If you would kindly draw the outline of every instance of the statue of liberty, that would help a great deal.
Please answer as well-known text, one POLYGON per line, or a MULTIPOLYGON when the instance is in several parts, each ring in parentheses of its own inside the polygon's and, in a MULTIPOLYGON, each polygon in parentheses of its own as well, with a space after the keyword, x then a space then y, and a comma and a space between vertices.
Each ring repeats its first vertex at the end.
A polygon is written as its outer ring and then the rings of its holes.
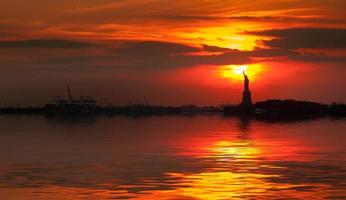
POLYGON ((251 94, 249 87, 249 81, 248 77, 243 70, 244 82, 244 88, 242 100, 241 105, 244 106, 251 106, 253 105, 252 101, 251 94))

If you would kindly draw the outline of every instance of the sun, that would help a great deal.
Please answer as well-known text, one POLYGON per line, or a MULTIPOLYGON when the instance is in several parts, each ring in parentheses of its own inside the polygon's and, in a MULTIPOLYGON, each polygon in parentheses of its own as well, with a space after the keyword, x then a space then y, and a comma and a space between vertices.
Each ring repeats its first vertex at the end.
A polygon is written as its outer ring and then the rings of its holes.
POLYGON ((246 74, 247 68, 248 70, 248 65, 240 65, 239 66, 235 66, 231 67, 233 68, 232 70, 234 74, 242 75, 244 71, 246 74))
POLYGON ((225 78, 232 81, 237 81, 235 82, 241 81, 244 79, 243 74, 244 71, 251 79, 253 79, 257 78, 262 71, 263 67, 259 64, 253 64, 249 65, 245 64, 246 65, 232 65, 222 66, 218 69, 218 73, 220 77, 225 78))

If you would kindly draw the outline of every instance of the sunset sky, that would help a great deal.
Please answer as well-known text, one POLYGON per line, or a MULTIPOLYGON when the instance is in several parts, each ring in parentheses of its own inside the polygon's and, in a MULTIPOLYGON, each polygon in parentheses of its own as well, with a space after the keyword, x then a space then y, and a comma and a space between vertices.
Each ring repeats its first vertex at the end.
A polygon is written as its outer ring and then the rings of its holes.
POLYGON ((224 104, 240 102, 242 90, 242 70, 245 69, 250 79, 250 87, 254 101, 277 98, 284 99, 290 98, 328 103, 335 102, 346 102, 346 0, 340 0, 220 0, 61 0, 1 0, 0 5, 0 105, 39 105, 64 95, 66 86, 71 86, 74 96, 93 96, 118 105, 147 102, 153 104, 177 105, 186 104, 224 104))

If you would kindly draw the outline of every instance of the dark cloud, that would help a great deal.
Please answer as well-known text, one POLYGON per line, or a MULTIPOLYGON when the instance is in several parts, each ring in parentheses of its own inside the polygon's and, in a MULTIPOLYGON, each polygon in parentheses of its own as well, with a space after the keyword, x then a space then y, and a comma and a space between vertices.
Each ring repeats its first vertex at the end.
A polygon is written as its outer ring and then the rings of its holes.
POLYGON ((238 52, 236 51, 240 52, 238 50, 234 50, 232 49, 219 47, 215 46, 203 45, 203 51, 210 52, 227 52, 231 51, 238 52))
POLYGON ((91 51, 89 55, 85 54, 81 55, 70 55, 66 57, 52 58, 43 60, 42 63, 48 64, 55 68, 60 67, 70 70, 93 70, 100 71, 111 70, 109 71, 118 70, 167 70, 186 67, 191 67, 201 65, 212 65, 210 66, 248 64, 256 62, 256 58, 261 58, 261 60, 277 60, 284 59, 308 62, 346 62, 346 58, 338 57, 332 57, 321 54, 316 54, 296 51, 288 49, 268 49, 256 48, 251 51, 243 51, 218 47, 216 46, 203 45, 202 47, 196 47, 175 43, 171 43, 152 41, 131 42, 125 43, 116 48, 106 51, 104 55, 100 56, 94 56, 91 51))
POLYGON ((0 37, 3 38, 10 36, 12 35, 9 33, 10 32, 0 30, 0 37))
MULTIPOLYGON (((226 55, 230 54, 249 58, 258 58, 272 60, 285 58, 291 60, 301 61, 306 62, 346 62, 346 57, 343 57, 329 56, 322 53, 316 54, 315 53, 301 52, 289 49, 272 49, 256 48, 251 51, 241 51, 232 49, 222 48, 214 46, 203 45, 203 51, 224 53, 223 56, 226 55)), ((221 58, 222 56, 218 56, 221 58)))
POLYGON ((123 61, 121 62, 127 61, 130 67, 150 69, 167 69, 183 67, 189 67, 199 65, 215 65, 238 64, 243 64, 251 62, 251 59, 239 51, 233 51, 230 49, 226 52, 227 49, 220 48, 221 54, 217 55, 197 55, 204 51, 218 51, 218 47, 206 46, 206 44, 203 48, 193 47, 181 44, 161 42, 145 41, 147 42, 133 42, 125 44, 121 47, 114 49, 116 60, 123 61))
POLYGON ((278 22, 292 22, 313 23, 330 23, 334 24, 345 23, 346 21, 345 19, 331 19, 315 17, 315 18, 298 17, 294 17, 272 16, 220 16, 216 16, 190 15, 160 15, 162 16, 157 16, 159 17, 167 20, 180 21, 198 21, 213 20, 211 21, 218 20, 239 21, 248 21, 269 22, 273 23, 278 22))
POLYGON ((249 34, 253 34, 257 35, 266 36, 276 37, 275 39, 269 40, 264 40, 263 43, 267 46, 272 48, 289 49, 298 49, 302 48, 311 49, 341 48, 346 48, 346 29, 337 29, 315 28, 293 28, 291 29, 277 29, 260 31, 252 32, 246 32, 249 34))
POLYGON ((258 58, 272 60, 285 58, 289 60, 293 60, 305 62, 316 62, 320 63, 325 62, 346 62, 346 58, 344 57, 340 57, 330 56, 322 54, 307 53, 307 52, 303 53, 301 52, 288 49, 269 49, 255 48, 255 49, 251 51, 243 52, 242 51, 243 55, 247 56, 250 58, 258 58))
POLYGON ((303 61, 306 62, 319 63, 328 62, 341 63, 345 63, 346 61, 346 57, 342 57, 328 56, 316 54, 303 54, 295 53, 291 53, 287 55, 287 58, 291 60, 303 61))
POLYGON ((85 48, 98 46, 100 45, 84 42, 68 40, 48 39, 34 39, 32 40, 11 41, 0 41, 0 48, 58 48, 67 49, 72 48, 70 49, 79 48, 85 48))
POLYGON ((118 48, 115 50, 118 54, 129 55, 149 55, 147 54, 154 55, 166 55, 179 54, 195 52, 201 50, 198 48, 184 45, 175 43, 162 42, 156 41, 145 41, 141 42, 134 42, 126 43, 122 46, 118 48))
MULTIPOLYGON (((232 49, 222 48, 215 46, 204 45, 200 47, 196 47, 175 43, 171 43, 152 41, 131 42, 124 43, 118 47, 111 49, 108 47, 104 48, 101 55, 95 55, 93 50, 74 51, 73 53, 64 49, 59 50, 62 54, 56 55, 55 51, 43 55, 30 49, 26 50, 32 53, 28 56, 31 60, 32 69, 63 71, 103 71, 126 70, 172 70, 185 67, 192 67, 200 65, 207 65, 214 66, 227 65, 248 64, 256 62, 257 58, 262 58, 259 60, 279 60, 284 59, 308 62, 346 62, 346 58, 340 57, 332 57, 321 54, 316 54, 288 49, 268 49, 256 48, 250 51, 243 51, 232 49)), ((16 66, 21 66, 28 60, 17 61, 18 55, 12 55, 12 59, 2 60, 3 65, 12 69, 16 66)))
POLYGON ((129 42, 121 44, 119 47, 111 49, 106 47, 101 55, 94 55, 94 51, 87 51, 68 53, 68 55, 65 51, 64 55, 55 55, 55 52, 45 55, 45 57, 39 56, 31 56, 31 59, 35 59, 35 69, 45 70, 39 67, 44 65, 49 70, 58 70, 56 69, 73 71, 86 70, 103 71, 107 70, 111 71, 118 70, 167 70, 185 67, 191 67, 201 65, 217 65, 240 64, 252 63, 252 59, 241 51, 204 45, 203 47, 196 47, 175 43, 152 41, 140 41, 138 42, 129 42), (213 52, 217 52, 217 54, 212 54, 213 52), (211 55, 207 53, 211 51, 211 55))

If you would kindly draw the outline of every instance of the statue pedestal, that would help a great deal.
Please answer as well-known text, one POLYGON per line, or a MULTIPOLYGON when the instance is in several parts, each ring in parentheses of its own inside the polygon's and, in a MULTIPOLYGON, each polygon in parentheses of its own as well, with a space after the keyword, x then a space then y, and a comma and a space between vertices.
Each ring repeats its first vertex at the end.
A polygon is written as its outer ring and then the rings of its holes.
POLYGON ((253 105, 251 96, 251 92, 248 90, 244 90, 242 100, 241 105, 246 106, 251 106, 253 105))

